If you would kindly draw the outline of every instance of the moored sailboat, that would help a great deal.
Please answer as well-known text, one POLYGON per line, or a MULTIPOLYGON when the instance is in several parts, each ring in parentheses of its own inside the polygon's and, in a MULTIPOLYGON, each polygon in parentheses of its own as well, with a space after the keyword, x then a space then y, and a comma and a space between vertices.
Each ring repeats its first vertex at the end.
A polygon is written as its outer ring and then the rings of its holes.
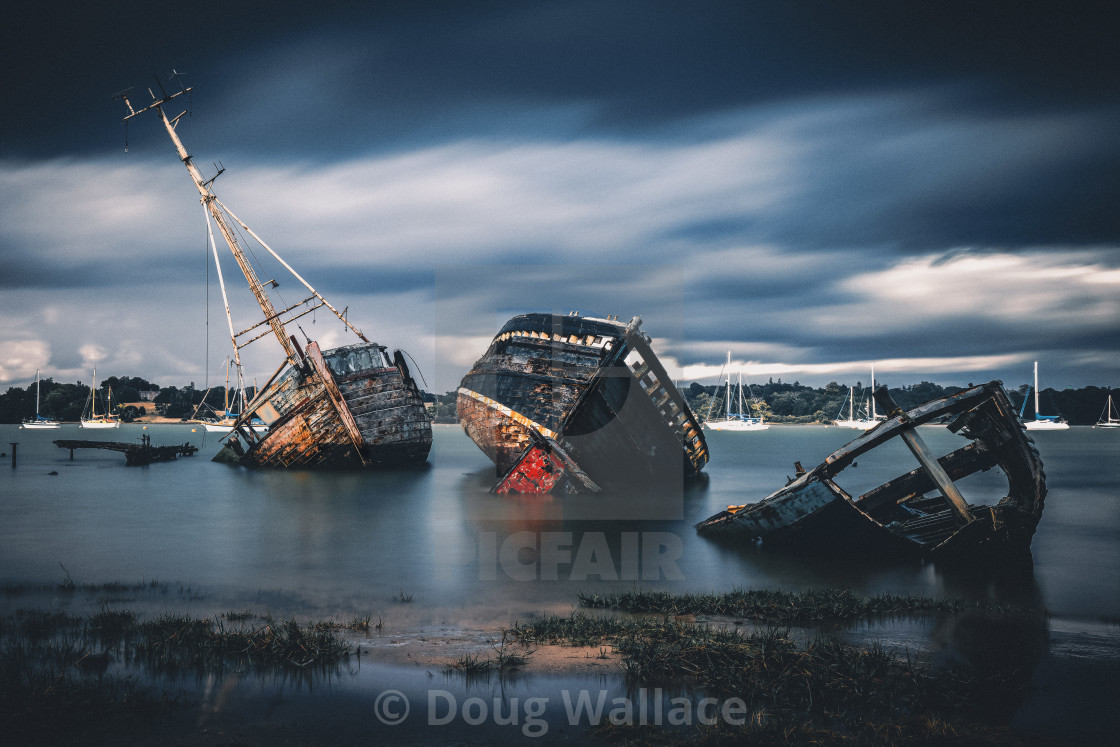
POLYGON ((861 428, 862 419, 858 421, 855 417, 854 398, 854 386, 850 388, 849 398, 847 402, 848 408, 848 418, 842 418, 843 410, 843 403, 841 406, 841 410, 837 413, 837 417, 832 422, 839 427, 856 428, 861 428))
MULTIPOLYGON (((1043 415, 1040 411, 1038 377, 1038 362, 1034 361, 1034 396, 1035 420, 1023 421, 1024 427, 1028 430, 1068 430, 1070 426, 1061 415, 1043 415)), ((1022 418, 1026 403, 1026 397, 1020 412, 1020 418, 1022 418)))
POLYGON ((80 420, 80 427, 87 429, 115 429, 120 427, 120 417, 112 413, 112 389, 108 389, 105 412, 98 414, 97 409, 97 402, 99 398, 99 391, 97 385, 96 371, 94 367, 93 376, 93 383, 91 387, 88 402, 88 418, 84 412, 80 420))
MULTIPOLYGON (((870 397, 870 402, 864 402, 857 418, 854 406, 854 387, 850 387, 850 394, 848 404, 848 419, 841 418, 843 411, 843 406, 833 422, 837 426, 861 430, 868 430, 874 427, 884 420, 884 417, 877 414, 874 398, 870 397)), ((871 392, 875 390, 874 375, 874 367, 871 367, 871 392)))
MULTIPOLYGON (((770 427, 763 416, 754 416, 750 414, 749 406, 745 405, 743 399, 743 389, 741 372, 739 373, 738 392, 738 413, 732 412, 732 406, 730 372, 731 354, 728 350, 726 367, 727 371, 726 386, 726 402, 725 417, 721 418, 706 417, 703 423, 703 427, 717 431, 730 431, 741 432, 766 430, 770 427)), ((709 416, 716 400, 713 398, 708 411, 709 416)))
POLYGON ((26 429, 57 429, 61 427, 61 423, 48 417, 41 415, 39 411, 40 393, 40 372, 37 368, 36 375, 36 394, 35 415, 33 419, 23 421, 20 427, 26 429))
POLYGON ((1108 428, 1120 428, 1120 414, 1118 414, 1111 395, 1109 394, 1103 411, 1098 421, 1093 427, 1108 428))

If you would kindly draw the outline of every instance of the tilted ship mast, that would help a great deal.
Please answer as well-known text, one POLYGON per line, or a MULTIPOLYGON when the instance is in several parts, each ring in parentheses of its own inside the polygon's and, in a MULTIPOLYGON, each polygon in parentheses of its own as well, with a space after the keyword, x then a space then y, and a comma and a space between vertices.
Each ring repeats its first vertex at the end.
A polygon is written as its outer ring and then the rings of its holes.
MULTIPOLYGON (((130 112, 123 122, 155 110, 198 191, 208 217, 216 223, 263 313, 263 321, 235 333, 219 265, 218 269, 236 364, 240 371, 239 349, 272 332, 286 354, 286 359, 240 415, 227 442, 229 452, 218 455, 252 467, 321 467, 384 466, 425 461, 431 446, 431 424, 418 390, 398 349, 391 360, 384 347, 368 340, 354 325, 217 198, 212 185, 224 169, 205 181, 176 132, 184 111, 170 120, 162 107, 170 101, 193 90, 187 86, 169 95, 160 87, 162 98, 150 91, 153 102, 137 111, 129 100, 132 88, 115 96, 122 99, 130 112), (310 293, 307 297, 278 311, 242 247, 231 223, 246 231, 310 293), (323 353, 310 339, 303 350, 285 325, 324 306, 363 342, 323 353), (254 414, 271 420, 268 434, 260 435, 246 425, 254 414)), ((211 247, 217 264, 217 248, 210 230, 211 247)))

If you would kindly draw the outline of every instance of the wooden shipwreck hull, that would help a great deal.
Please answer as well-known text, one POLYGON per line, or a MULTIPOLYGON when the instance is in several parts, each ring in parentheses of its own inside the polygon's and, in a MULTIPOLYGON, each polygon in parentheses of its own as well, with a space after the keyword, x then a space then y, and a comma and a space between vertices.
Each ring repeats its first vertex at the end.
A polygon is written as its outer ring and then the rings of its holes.
POLYGON ((161 98, 152 93, 152 104, 137 110, 130 101, 133 88, 117 94, 129 110, 124 122, 150 111, 158 115, 205 208, 210 245, 224 304, 239 386, 241 382, 240 349, 271 334, 286 354, 283 362, 265 386, 242 411, 216 460, 234 462, 247 466, 275 468, 385 467, 425 462, 433 441, 430 420, 400 350, 390 360, 384 347, 370 341, 342 312, 332 305, 255 232, 220 201, 212 188, 224 168, 208 179, 203 177, 176 131, 185 111, 170 119, 163 107, 193 89, 183 86, 180 73, 172 73, 181 89, 168 95, 160 84, 161 98), (262 314, 262 320, 239 332, 235 330, 213 227, 222 235, 262 314), (329 311, 362 342, 324 352, 311 340, 302 349, 288 327, 322 307, 329 311), (310 295, 291 303, 272 291, 280 285, 275 276, 263 283, 260 274, 267 260, 269 273, 285 273, 310 295), (257 415, 270 426, 264 434, 249 426, 257 415), (255 245, 263 251, 245 251, 255 245))
POLYGON ((762 540, 764 546, 781 546, 809 550, 901 551, 941 559, 1028 554, 1031 540, 1042 513, 1046 493, 1045 476, 1037 449, 1026 434, 998 380, 926 403, 905 413, 897 408, 882 387, 874 395, 891 417, 829 456, 822 464, 807 472, 799 470, 797 478, 759 503, 731 506, 697 525, 699 532, 746 541, 762 540), (921 466, 857 496, 849 495, 834 482, 839 473, 868 452, 897 437, 903 439, 921 466), (1007 494, 993 505, 969 505, 954 484, 956 480, 997 466, 1007 478, 1007 494), (968 439, 968 443, 948 454, 935 459, 915 430, 917 425, 952 417, 947 429, 968 439))
POLYGON ((604 485, 680 481, 698 474, 708 459, 708 449, 700 425, 652 350, 649 339, 640 330, 640 317, 625 323, 614 320, 538 313, 516 316, 503 326, 486 352, 463 379, 458 391, 457 408, 460 423, 469 436, 494 463, 500 478, 494 492, 549 493, 595 492, 604 485))
POLYGON ((425 462, 432 443, 431 424, 417 387, 399 353, 390 361, 385 348, 375 343, 360 343, 321 353, 316 342, 308 343, 300 366, 289 366, 260 392, 236 424, 224 448, 214 460, 236 462, 246 466, 269 468, 323 468, 388 467, 425 462), (260 435, 246 426, 254 413, 270 424, 267 432, 260 435))

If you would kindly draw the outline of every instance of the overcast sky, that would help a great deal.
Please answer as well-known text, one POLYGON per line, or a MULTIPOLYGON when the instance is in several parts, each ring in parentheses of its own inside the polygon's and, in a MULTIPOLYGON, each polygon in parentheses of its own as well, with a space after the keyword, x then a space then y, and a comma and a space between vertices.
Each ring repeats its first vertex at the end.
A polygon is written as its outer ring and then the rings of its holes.
MULTIPOLYGON (((451 391, 506 318, 529 309, 641 318, 662 359, 678 379, 713 382, 729 350, 747 381, 867 382, 871 365, 884 383, 1027 382, 1038 359, 1043 387, 1120 385, 1120 29, 1112 3, 856 2, 271 2, 210 4, 125 2, 58 7, 26 1, 6 12, 0 121, 0 387, 28 385, 38 368, 59 382, 133 374, 164 385, 213 383, 230 346, 196 191, 157 118, 145 115, 121 126, 125 106, 111 95, 132 85, 134 106, 151 103, 147 88, 177 90, 173 68, 194 91, 168 106, 170 116, 189 108, 177 130, 207 179, 223 164, 217 196, 371 338, 413 355, 430 391, 451 391)), ((258 321, 245 283, 225 251, 223 268, 239 330, 258 321)), ((268 338, 243 351, 249 378, 270 376, 282 354, 268 338)), ((326 347, 355 340, 318 312, 300 324, 326 347)), ((293 284, 279 276, 284 302, 301 300, 293 284)))

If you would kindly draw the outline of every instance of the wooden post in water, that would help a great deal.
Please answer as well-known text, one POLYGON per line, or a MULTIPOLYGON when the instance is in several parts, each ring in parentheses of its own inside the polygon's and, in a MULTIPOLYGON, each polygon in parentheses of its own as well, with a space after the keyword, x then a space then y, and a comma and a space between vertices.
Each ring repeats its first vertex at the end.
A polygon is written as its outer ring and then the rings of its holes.
POLYGON ((12 448, 11 457, 11 468, 15 469, 17 465, 17 452, 18 442, 9 442, 12 448))

